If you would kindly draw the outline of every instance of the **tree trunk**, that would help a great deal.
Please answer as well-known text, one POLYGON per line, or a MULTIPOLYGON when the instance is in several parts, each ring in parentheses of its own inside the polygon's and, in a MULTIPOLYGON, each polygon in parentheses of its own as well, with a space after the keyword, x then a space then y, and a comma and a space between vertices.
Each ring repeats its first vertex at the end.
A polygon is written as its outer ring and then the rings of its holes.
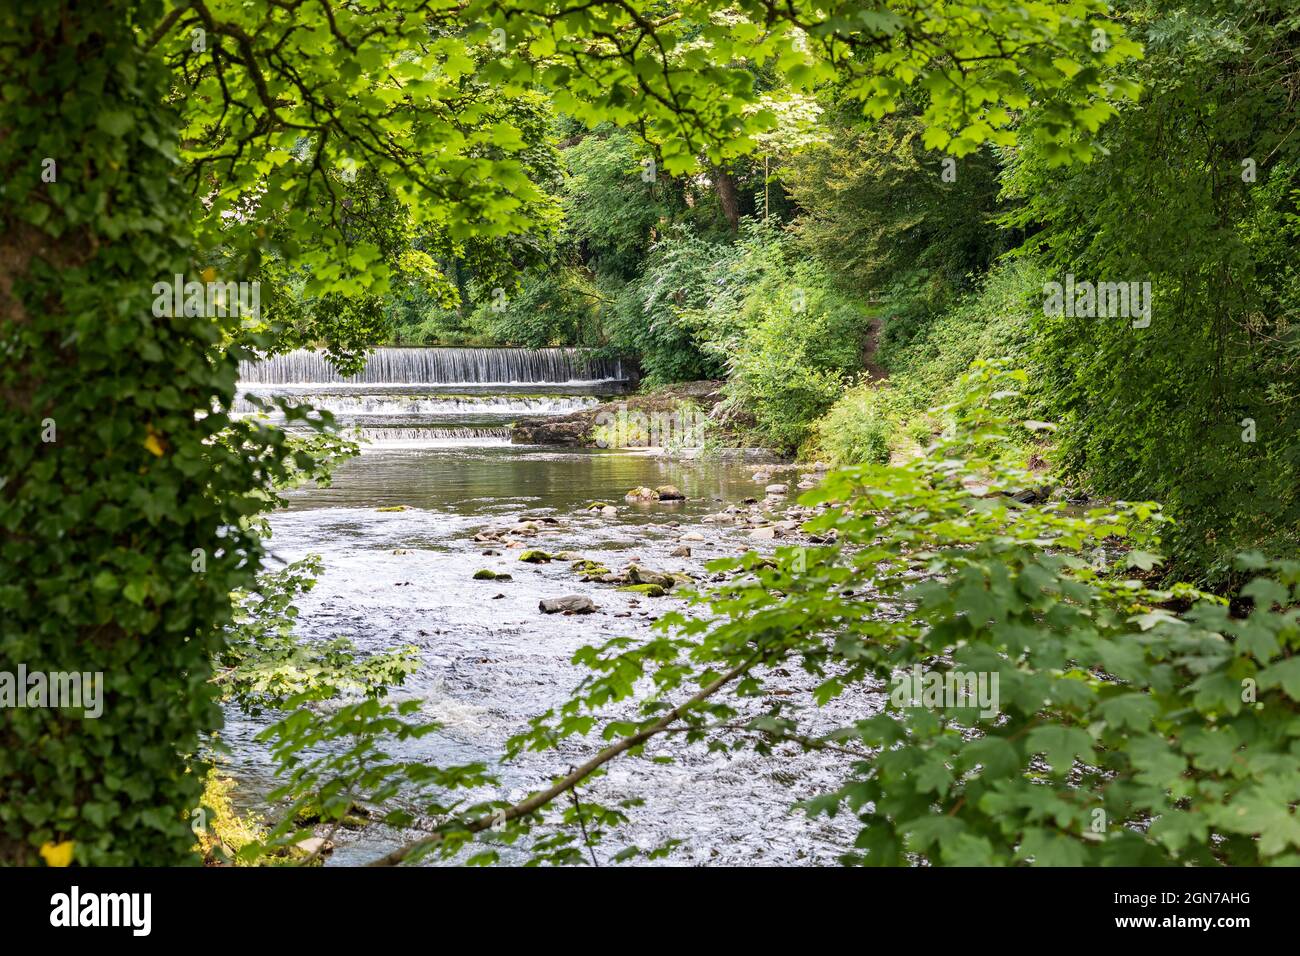
POLYGON ((740 216, 740 208, 739 199, 734 178, 730 172, 720 167, 714 167, 713 177, 723 212, 728 222, 730 230, 734 233, 738 231, 740 216))
POLYGON ((246 587, 261 557, 257 540, 239 527, 260 473, 275 465, 253 445, 225 451, 213 438, 226 424, 213 402, 232 405, 238 361, 217 346, 239 321, 185 316, 154 284, 171 287, 177 272, 195 279, 192 198, 175 160, 180 120, 166 104, 172 80, 158 50, 142 50, 136 6, 123 0, 11 0, 1 6, 0 174, 8 190, 0 216, 0 670, 43 675, 48 702, 0 708, 0 790, 0 864, 40 864, 43 856, 94 865, 176 864, 192 858, 192 816, 204 784, 188 760, 222 720, 209 679, 234 587, 246 587))

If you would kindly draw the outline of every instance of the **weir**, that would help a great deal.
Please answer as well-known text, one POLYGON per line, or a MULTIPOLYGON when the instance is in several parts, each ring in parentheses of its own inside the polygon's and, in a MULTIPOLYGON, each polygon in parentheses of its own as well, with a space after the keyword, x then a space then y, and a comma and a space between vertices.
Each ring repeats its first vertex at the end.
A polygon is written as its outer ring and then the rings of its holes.
POLYGON ((510 426, 398 426, 378 428, 361 426, 360 439, 366 442, 408 442, 438 444, 469 444, 484 443, 507 444, 510 437, 510 426))
POLYGON ((620 359, 596 359, 584 350, 569 348, 524 349, 516 348, 437 348, 383 347, 372 352, 362 373, 343 377, 320 351, 300 350, 240 364, 240 382, 250 385, 293 385, 316 384, 391 385, 512 384, 567 385, 626 382, 629 378, 620 359))
MULTIPOLYGON (((297 390, 283 393, 291 402, 342 416, 404 417, 427 416, 453 416, 500 417, 507 421, 519 416, 565 415, 597 403, 601 400, 593 395, 457 395, 377 394, 354 391, 344 395, 297 390)), ((236 396, 233 410, 237 413, 248 413, 257 410, 244 393, 236 396)), ((273 387, 249 389, 262 397, 278 393, 273 387)))
MULTIPOLYGON (((237 414, 259 414, 250 397, 287 399, 290 403, 332 413, 341 429, 365 445, 390 446, 509 444, 511 424, 518 418, 567 414, 600 401, 599 396, 621 393, 633 382, 621 360, 593 358, 588 351, 569 348, 528 349, 508 348, 432 348, 386 347, 373 351, 361 373, 343 377, 320 350, 299 350, 254 361, 241 361, 239 391, 232 410, 237 414)), ((279 412, 271 412, 271 419, 284 419, 279 412)))

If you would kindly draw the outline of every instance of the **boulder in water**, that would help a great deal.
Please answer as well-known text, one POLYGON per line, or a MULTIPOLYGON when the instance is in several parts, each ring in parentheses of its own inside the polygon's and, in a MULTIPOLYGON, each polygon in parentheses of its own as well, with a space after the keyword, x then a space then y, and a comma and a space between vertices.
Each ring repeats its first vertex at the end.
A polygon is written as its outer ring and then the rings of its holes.
POLYGON ((625 570, 625 576, 629 585, 653 584, 667 590, 672 588, 677 582, 673 576, 648 569, 632 564, 625 570))
POLYGON ((539 603, 539 608, 542 613, 551 614, 557 613, 574 614, 582 614, 591 613, 598 609, 596 604, 588 597, 581 595, 568 595, 559 597, 542 599, 539 603))
POLYGON ((624 498, 629 501, 655 501, 659 499, 658 493, 653 489, 644 486, 631 489, 624 498))
POLYGON ((554 560, 554 556, 544 551, 533 549, 529 549, 523 551, 519 556, 519 561, 530 563, 546 563, 554 560))
POLYGON ((655 491, 659 499, 663 501, 674 500, 684 500, 685 496, 675 485, 663 485, 656 488, 655 491))
POLYGON ((295 844, 295 849, 308 856, 314 855, 323 855, 331 852, 334 848, 334 844, 326 839, 319 837, 311 837, 301 840, 295 844))
POLYGON ((586 444, 591 424, 585 411, 567 416, 548 418, 521 419, 515 422, 510 431, 510 439, 513 444, 534 444, 572 446, 581 446, 586 444))
POLYGON ((473 575, 473 580, 509 581, 513 579, 510 574, 502 572, 496 572, 490 569, 481 569, 473 575))

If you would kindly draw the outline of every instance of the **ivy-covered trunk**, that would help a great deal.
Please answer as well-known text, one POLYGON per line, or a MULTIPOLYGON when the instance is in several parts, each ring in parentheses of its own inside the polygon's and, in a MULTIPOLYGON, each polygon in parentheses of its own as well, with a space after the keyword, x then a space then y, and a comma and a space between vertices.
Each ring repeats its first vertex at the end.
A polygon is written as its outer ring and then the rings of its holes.
POLYGON ((0 712, 0 864, 78 861, 87 864, 179 863, 190 858, 192 812, 201 793, 202 775, 189 772, 187 757, 221 720, 210 689, 210 656, 229 610, 228 590, 243 579, 250 545, 238 532, 219 538, 251 484, 252 468, 203 444, 226 419, 195 414, 234 391, 235 360, 213 354, 222 331, 210 319, 155 316, 153 284, 190 271, 188 191, 180 177, 177 118, 166 106, 169 77, 156 54, 144 52, 149 27, 131 22, 136 3, 15 0, 0 13, 0 352, 0 694, 9 693, 0 712))

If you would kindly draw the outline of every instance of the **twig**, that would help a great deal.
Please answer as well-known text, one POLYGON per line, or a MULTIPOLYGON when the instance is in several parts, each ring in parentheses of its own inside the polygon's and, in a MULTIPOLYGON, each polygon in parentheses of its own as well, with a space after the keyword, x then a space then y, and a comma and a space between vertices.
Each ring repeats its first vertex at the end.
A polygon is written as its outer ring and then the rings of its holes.
MULTIPOLYGON (((590 854, 593 866, 598 867, 599 865, 585 823, 582 813, 576 786, 570 793, 573 800, 574 805, 584 842, 590 854)), ((574 769, 570 767, 570 774, 574 769)))

